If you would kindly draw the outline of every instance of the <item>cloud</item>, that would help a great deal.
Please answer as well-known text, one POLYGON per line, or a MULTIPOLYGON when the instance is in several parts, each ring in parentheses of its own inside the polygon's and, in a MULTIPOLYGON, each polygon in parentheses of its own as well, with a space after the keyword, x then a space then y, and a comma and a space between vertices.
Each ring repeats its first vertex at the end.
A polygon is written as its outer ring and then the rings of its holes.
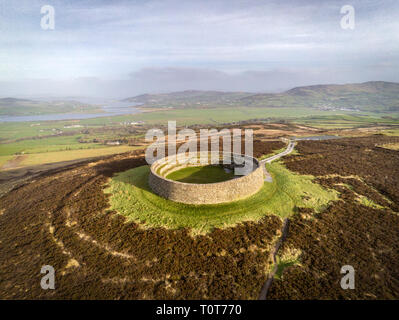
POLYGON ((309 72, 306 75, 303 70, 294 71, 284 70, 260 71, 249 71, 230 73, 212 69, 168 67, 170 68, 146 68, 131 74, 132 81, 140 85, 140 90, 144 92, 162 92, 186 90, 194 89, 201 90, 242 91, 258 92, 273 91, 277 91, 281 89, 287 89, 292 86, 307 83, 311 83, 321 81, 315 75, 309 72))
POLYGON ((250 92, 280 92, 298 86, 317 84, 361 82, 372 80, 378 80, 397 81, 397 75, 392 69, 387 78, 386 72, 371 67, 364 70, 355 70, 351 67, 346 69, 330 69, 324 68, 302 69, 278 69, 266 71, 249 70, 231 73, 209 68, 186 68, 182 67, 146 68, 130 73, 129 79, 103 79, 96 77, 81 77, 68 80, 37 79, 9 81, 0 81, 0 96, 41 97, 45 96, 56 97, 82 97, 115 98, 120 99, 144 93, 157 93, 187 90, 245 91, 250 92), (372 76, 378 73, 378 77, 372 76))
MULTIPOLYGON (((351 3, 356 9, 356 30, 343 30, 340 26, 340 8, 344 4, 341 0, 315 1, 294 0, 290 1, 226 0, 185 1, 177 0, 122 1, 51 1, 56 11, 56 26, 54 31, 43 31, 40 27, 40 7, 49 2, 42 0, 4 0, 2 4, 3 13, 0 18, 0 78, 5 86, 0 89, 3 93, 8 83, 21 84, 21 88, 7 86, 11 91, 21 93, 35 91, 22 84, 33 78, 40 84, 45 79, 51 83, 38 88, 41 92, 47 88, 64 92, 85 92, 97 95, 105 93, 117 96, 130 92, 135 93, 186 89, 201 89, 267 91, 308 83, 365 81, 370 80, 399 80, 398 64, 399 50, 399 2, 392 0, 381 2, 366 0, 355 0, 351 3), (99 81, 85 81, 86 88, 76 85, 78 77, 97 77, 99 81), (391 64, 393 68, 373 67, 383 64, 391 64)), ((33 80, 33 88, 38 87, 33 80)))

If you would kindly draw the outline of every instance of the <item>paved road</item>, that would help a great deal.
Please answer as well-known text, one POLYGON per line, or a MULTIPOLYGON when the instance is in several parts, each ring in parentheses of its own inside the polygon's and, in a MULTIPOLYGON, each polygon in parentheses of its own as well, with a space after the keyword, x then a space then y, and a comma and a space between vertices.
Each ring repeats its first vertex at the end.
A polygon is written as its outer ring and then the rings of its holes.
POLYGON ((288 145, 286 149, 282 152, 278 154, 265 159, 260 161, 260 165, 261 164, 265 175, 265 179, 264 180, 268 182, 272 182, 272 178, 268 171, 266 169, 265 164, 267 163, 271 163, 271 162, 280 158, 286 155, 287 155, 293 151, 295 144, 295 142, 290 140, 288 145))
POLYGON ((278 154, 265 159, 260 161, 262 163, 269 163, 280 158, 281 157, 286 155, 292 152, 294 148, 296 142, 290 141, 286 149, 282 152, 278 154))

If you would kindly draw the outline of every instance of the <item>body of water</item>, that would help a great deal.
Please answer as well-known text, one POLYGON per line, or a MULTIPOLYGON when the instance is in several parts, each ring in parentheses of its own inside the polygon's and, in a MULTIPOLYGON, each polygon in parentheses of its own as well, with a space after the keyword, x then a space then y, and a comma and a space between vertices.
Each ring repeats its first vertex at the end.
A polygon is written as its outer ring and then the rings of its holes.
POLYGON ((0 116, 0 122, 13 122, 36 121, 66 120, 86 119, 100 117, 104 117, 121 115, 138 113, 141 111, 133 107, 141 104, 136 103, 120 102, 112 102, 110 103, 106 103, 100 107, 105 111, 101 113, 73 113, 51 114, 38 115, 20 116, 0 116))

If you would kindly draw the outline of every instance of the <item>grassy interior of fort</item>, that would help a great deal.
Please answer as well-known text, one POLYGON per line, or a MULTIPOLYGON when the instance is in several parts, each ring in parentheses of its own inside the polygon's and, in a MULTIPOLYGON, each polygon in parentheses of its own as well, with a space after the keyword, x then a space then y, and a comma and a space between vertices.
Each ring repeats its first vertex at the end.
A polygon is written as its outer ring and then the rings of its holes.
POLYGON ((117 174, 110 180, 105 192, 110 194, 110 208, 125 216, 130 220, 140 223, 142 227, 164 227, 169 229, 190 228, 192 234, 205 234, 216 228, 224 228, 232 226, 244 221, 257 221, 266 215, 276 215, 282 218, 292 215, 301 207, 313 208, 315 212, 323 211, 330 202, 338 199, 338 193, 332 190, 328 190, 317 184, 312 182, 313 177, 308 175, 299 175, 290 171, 280 163, 268 164, 267 168, 273 177, 273 183, 267 183, 254 195, 245 199, 228 203, 209 205, 190 205, 174 202, 163 198, 153 193, 148 184, 149 166, 142 166, 117 174))
POLYGON ((218 165, 208 165, 206 166, 187 167, 173 172, 172 172, 165 177, 168 179, 188 183, 202 184, 215 183, 230 180, 234 178, 234 172, 226 172, 222 166, 218 165))

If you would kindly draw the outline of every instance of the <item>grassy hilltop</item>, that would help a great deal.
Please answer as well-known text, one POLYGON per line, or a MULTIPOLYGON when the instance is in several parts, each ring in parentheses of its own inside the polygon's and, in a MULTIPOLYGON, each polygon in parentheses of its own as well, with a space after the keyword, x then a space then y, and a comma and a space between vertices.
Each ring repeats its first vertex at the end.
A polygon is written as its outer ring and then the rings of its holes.
POLYGON ((265 183, 258 193, 245 199, 227 203, 207 205, 196 205, 184 204, 165 199, 153 193, 148 184, 149 166, 143 166, 119 173, 111 179, 105 192, 111 194, 110 201, 110 209, 115 210, 132 221, 140 223, 143 228, 158 227, 165 227, 169 229, 190 228, 193 234, 205 234, 210 232, 215 228, 224 228, 233 226, 244 221, 258 221, 266 215, 272 214, 283 218, 290 216, 298 211, 298 207, 311 208, 316 212, 323 210, 330 202, 338 199, 338 193, 332 190, 328 190, 313 182, 314 177, 296 174, 288 170, 280 163, 268 164, 267 168, 273 177, 273 183, 265 183))

